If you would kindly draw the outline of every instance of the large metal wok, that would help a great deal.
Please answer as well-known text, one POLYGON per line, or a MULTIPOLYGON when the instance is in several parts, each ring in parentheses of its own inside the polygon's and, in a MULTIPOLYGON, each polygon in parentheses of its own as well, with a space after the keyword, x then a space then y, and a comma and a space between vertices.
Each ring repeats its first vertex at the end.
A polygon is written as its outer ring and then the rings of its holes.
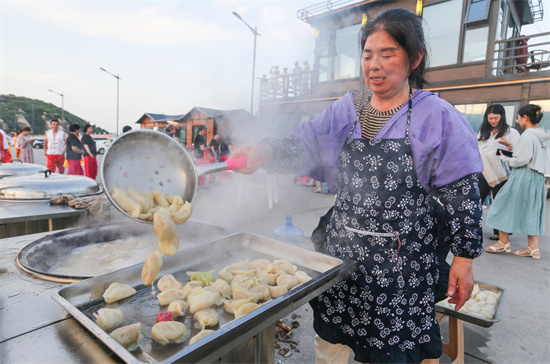
POLYGON ((110 193, 115 187, 125 190, 132 188, 136 191, 151 191, 160 190, 165 195, 180 195, 184 201, 192 202, 196 195, 198 183, 198 176, 226 170, 232 170, 246 167, 246 158, 237 159, 221 163, 202 165, 195 165, 191 157, 183 147, 174 139, 154 130, 134 130, 123 134, 112 142, 104 155, 101 166, 101 178, 106 195, 113 205, 126 216, 141 222, 152 222, 133 218, 116 203, 110 193))

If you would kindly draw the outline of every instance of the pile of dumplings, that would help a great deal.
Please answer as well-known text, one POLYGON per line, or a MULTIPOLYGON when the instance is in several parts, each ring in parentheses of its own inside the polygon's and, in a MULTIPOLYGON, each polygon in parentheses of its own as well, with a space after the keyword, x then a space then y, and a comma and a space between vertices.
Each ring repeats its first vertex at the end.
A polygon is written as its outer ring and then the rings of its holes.
MULTIPOLYGON (((188 341, 190 345, 214 332, 220 321, 218 309, 222 308, 236 319, 243 316, 296 287, 312 279, 306 272, 298 270, 296 266, 285 260, 270 261, 265 258, 253 261, 248 260, 224 267, 216 276, 213 272, 187 272, 190 278, 186 284, 182 284, 171 274, 166 275, 158 280, 157 287, 160 292, 157 296, 160 307, 166 306, 166 311, 171 313, 175 321, 162 321, 155 324, 150 331, 152 339, 161 345, 184 342, 190 335, 190 331, 179 319, 192 314, 194 328, 201 330, 188 341)), ((123 316, 121 310, 102 308, 96 314, 96 324, 106 331, 114 330, 110 335, 128 350, 135 350, 139 345, 141 323, 136 323, 115 329, 123 322, 123 316)), ((134 295, 135 290, 131 287, 115 282, 104 292, 105 302, 115 302, 134 295)))
MULTIPOLYGON (((488 319, 493 319, 496 311, 498 294, 492 291, 486 290, 481 290, 478 284, 475 284, 471 297, 458 312, 466 313, 488 319)), ((444 300, 437 303, 440 305, 449 308, 454 309, 456 305, 448 302, 450 298, 449 297, 444 300)))
POLYGON ((154 229, 159 241, 159 250, 148 254, 141 274, 142 280, 145 285, 151 285, 157 278, 162 266, 162 258, 161 253, 165 255, 174 255, 178 248, 179 242, 179 238, 176 232, 175 224, 182 224, 190 218, 193 210, 192 205, 187 201, 183 201, 182 197, 175 195, 164 195, 161 191, 157 190, 152 192, 141 191, 137 192, 130 188, 126 190, 115 188, 110 191, 111 196, 120 207, 133 217, 143 220, 153 221, 154 229))

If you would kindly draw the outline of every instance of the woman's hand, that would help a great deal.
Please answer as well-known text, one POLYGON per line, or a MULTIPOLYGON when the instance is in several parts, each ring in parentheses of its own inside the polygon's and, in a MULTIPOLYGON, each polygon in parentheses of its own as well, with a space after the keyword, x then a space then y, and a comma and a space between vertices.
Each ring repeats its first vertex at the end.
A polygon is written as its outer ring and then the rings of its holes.
POLYGON ((251 174, 258 170, 262 165, 270 163, 272 159, 273 155, 273 150, 271 146, 267 145, 253 145, 239 148, 232 153, 229 159, 230 160, 238 158, 247 157, 248 159, 247 164, 247 168, 236 170, 240 173, 247 174, 251 174))
POLYGON ((473 259, 458 257, 454 257, 450 268, 448 288, 446 295, 450 297, 449 302, 456 304, 455 311, 459 310, 471 296, 475 282, 474 281, 472 266, 473 259))

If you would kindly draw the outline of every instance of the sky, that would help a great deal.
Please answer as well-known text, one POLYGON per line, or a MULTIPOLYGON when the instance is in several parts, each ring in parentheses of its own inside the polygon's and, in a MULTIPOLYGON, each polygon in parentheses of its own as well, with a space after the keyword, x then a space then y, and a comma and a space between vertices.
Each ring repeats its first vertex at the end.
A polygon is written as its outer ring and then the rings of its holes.
MULTIPOLYGON (((99 68, 119 76, 119 131, 125 125, 133 125, 144 113, 185 114, 195 106, 219 109, 250 109, 254 36, 251 30, 231 12, 236 11, 252 28, 257 27, 256 78, 269 73, 271 66, 287 67, 290 73, 295 61, 313 63, 314 29, 297 18, 297 11, 312 5, 319 4, 320 0, 304 1, 123 1, 18 1, 0 0, 0 93, 42 100, 60 107, 63 101, 65 110, 111 132, 115 132, 117 115, 117 79, 99 68)), ((256 79, 254 93, 254 114, 257 110, 259 83, 256 79)))
MULTIPOLYGON (((254 37, 252 31, 231 12, 236 11, 252 27, 258 28, 255 78, 268 74, 271 66, 287 67, 290 73, 295 61, 314 63, 314 28, 296 17, 298 10, 323 3, 319 0, 299 1, 276 0, 266 1, 232 1, 196 0, 149 1, 37 0, 0 0, 0 93, 42 100, 60 107, 63 99, 64 109, 111 132, 115 132, 117 115, 117 79, 99 68, 119 76, 119 131, 126 125, 133 125, 144 113, 185 114, 195 106, 219 109, 250 109, 253 48, 254 37)), ((523 28, 522 34, 549 32, 550 22, 545 20, 523 28)), ((259 82, 256 78, 254 92, 254 114, 258 110, 259 82)), ((542 0, 546 13, 550 13, 550 0, 542 0)))

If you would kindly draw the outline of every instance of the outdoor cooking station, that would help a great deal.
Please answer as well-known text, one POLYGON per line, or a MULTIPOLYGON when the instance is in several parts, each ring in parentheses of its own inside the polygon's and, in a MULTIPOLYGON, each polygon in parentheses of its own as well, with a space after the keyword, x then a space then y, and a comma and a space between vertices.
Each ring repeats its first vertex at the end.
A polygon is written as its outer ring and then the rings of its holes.
MULTIPOLYGON (((74 302, 89 296, 75 293, 81 288, 92 289, 95 284, 101 287, 100 297, 106 280, 110 282, 110 274, 119 281, 127 279, 132 286, 140 285, 135 280, 141 270, 141 265, 127 268, 80 282, 72 286, 37 278, 18 269, 16 261, 27 246, 41 240, 48 240, 50 235, 62 236, 73 231, 80 233, 84 228, 77 228, 54 233, 44 233, 3 239, 0 263, 0 285, 2 289, 2 314, 0 320, 0 351, 4 360, 11 362, 95 362, 107 363, 120 362, 120 355, 126 362, 171 362, 174 358, 153 358, 146 353, 135 357, 122 347, 118 348, 101 335, 111 338, 104 332, 94 332, 93 328, 81 321, 79 304, 74 302), (63 308, 54 298, 59 301, 67 300, 63 308), (74 310, 72 316, 67 313, 67 307, 74 310)), ((274 362, 273 336, 273 324, 299 307, 349 273, 355 267, 355 263, 347 261, 339 265, 337 269, 329 269, 328 275, 321 274, 322 282, 314 278, 306 288, 293 291, 248 315, 253 319, 244 319, 221 328, 209 339, 203 339, 206 343, 187 353, 183 360, 189 362, 214 362, 221 358, 240 357, 245 362, 274 362)), ((182 240, 184 247, 174 257, 166 257, 161 276, 178 268, 177 258, 201 248, 205 244, 210 247, 221 239, 224 245, 240 245, 235 239, 245 240, 244 249, 255 246, 269 254, 276 254, 281 248, 278 244, 286 244, 262 237, 241 233, 191 220, 187 222, 187 238, 182 240)), ((327 263, 322 255, 294 246, 288 246, 286 254, 302 255, 302 259, 308 259, 310 254, 321 256, 320 266, 327 263)), ((125 221, 124 226, 131 231, 133 224, 144 226, 142 224, 125 221)), ((218 260, 216 264, 223 268, 224 262, 218 260)), ((80 302, 84 307, 91 302, 80 302)), ((325 257, 332 263, 333 257, 325 257)))

